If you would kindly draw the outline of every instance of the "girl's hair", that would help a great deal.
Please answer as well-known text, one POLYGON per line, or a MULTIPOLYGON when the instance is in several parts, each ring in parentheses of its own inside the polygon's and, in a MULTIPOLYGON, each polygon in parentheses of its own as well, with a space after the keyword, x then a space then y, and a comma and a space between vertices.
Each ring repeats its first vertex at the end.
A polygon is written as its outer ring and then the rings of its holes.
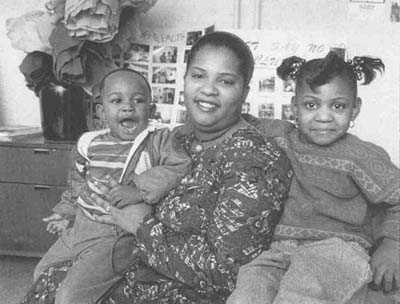
POLYGON ((284 59, 281 64, 277 69, 277 73, 280 78, 284 80, 292 79, 296 81, 296 88, 303 80, 309 85, 312 90, 327 83, 334 78, 338 76, 347 77, 349 83, 353 89, 357 92, 357 80, 365 80, 361 83, 367 85, 376 77, 376 71, 383 72, 385 67, 381 59, 369 57, 354 57, 354 59, 346 62, 338 55, 334 52, 330 51, 325 58, 314 59, 307 61, 299 57, 294 56, 284 59))
POLYGON ((143 79, 149 91, 149 92, 151 96, 151 88, 149 83, 147 79, 139 72, 132 69, 126 68, 117 68, 119 69, 115 69, 107 73, 102 79, 99 85, 99 91, 100 93, 103 91, 106 79, 113 74, 117 73, 118 72, 129 72, 139 76, 139 77, 143 79))
POLYGON ((217 31, 205 35, 195 42, 188 56, 186 69, 188 69, 196 54, 200 50, 205 46, 219 47, 223 47, 228 49, 232 51, 236 56, 240 63, 240 72, 244 79, 246 85, 248 85, 253 74, 254 68, 254 59, 251 51, 246 43, 242 39, 235 35, 231 33, 221 31, 217 31))

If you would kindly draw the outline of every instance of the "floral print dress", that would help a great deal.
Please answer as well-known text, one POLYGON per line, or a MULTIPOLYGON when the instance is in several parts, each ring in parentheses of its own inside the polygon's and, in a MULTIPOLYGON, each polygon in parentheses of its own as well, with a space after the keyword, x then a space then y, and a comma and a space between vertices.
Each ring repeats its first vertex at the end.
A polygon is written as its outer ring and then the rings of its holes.
POLYGON ((247 126, 236 131, 230 136, 201 151, 194 149, 196 142, 192 132, 181 132, 180 139, 193 161, 191 174, 185 177, 177 188, 173 190, 157 205, 154 214, 146 217, 137 232, 138 247, 134 255, 134 260, 122 279, 105 294, 97 303, 105 304, 120 303, 223 303, 234 288, 239 267, 249 262, 269 247, 274 229, 278 222, 282 211, 282 203, 286 198, 290 185, 292 174, 290 163, 283 151, 271 142, 265 140, 253 127, 247 126))

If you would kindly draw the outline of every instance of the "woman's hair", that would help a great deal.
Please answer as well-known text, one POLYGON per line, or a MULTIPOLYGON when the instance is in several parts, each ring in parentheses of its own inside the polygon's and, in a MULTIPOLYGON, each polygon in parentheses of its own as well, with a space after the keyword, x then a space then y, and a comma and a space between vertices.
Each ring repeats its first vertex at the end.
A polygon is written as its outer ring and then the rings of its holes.
POLYGON ((188 68, 199 50, 200 50, 205 46, 219 47, 223 47, 228 49, 232 51, 236 56, 240 63, 240 72, 244 79, 246 85, 248 85, 253 74, 254 68, 254 59, 251 51, 247 45, 242 39, 235 35, 231 33, 221 31, 217 31, 205 35, 195 42, 188 56, 186 69, 188 68))
POLYGON ((149 91, 150 94, 150 96, 152 91, 149 83, 147 79, 139 72, 132 69, 126 68, 120 68, 112 70, 105 75, 100 82, 99 87, 99 91, 100 93, 103 91, 106 79, 113 74, 117 73, 118 72, 129 72, 139 76, 139 77, 143 79, 149 91))
POLYGON ((284 80, 292 79, 296 81, 296 87, 303 81, 309 85, 312 90, 327 83, 337 76, 346 77, 351 87, 357 92, 357 80, 363 80, 362 84, 367 85, 376 77, 376 71, 383 72, 385 67, 383 63, 379 58, 365 57, 354 57, 354 59, 346 62, 338 55, 335 52, 331 51, 323 58, 314 59, 307 61, 299 57, 294 56, 284 59, 281 64, 277 69, 277 73, 280 78, 284 80))

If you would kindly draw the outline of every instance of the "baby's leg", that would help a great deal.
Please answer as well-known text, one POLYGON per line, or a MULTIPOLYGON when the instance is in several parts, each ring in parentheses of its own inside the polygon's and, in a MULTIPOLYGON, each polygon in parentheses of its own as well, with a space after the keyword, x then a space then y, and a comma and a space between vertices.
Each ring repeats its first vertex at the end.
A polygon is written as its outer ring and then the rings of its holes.
POLYGON ((67 230, 63 232, 56 242, 52 245, 45 255, 44 255, 36 266, 34 272, 34 281, 36 281, 40 274, 42 272, 48 268, 53 264, 64 261, 74 259, 74 254, 72 250, 71 240, 70 233, 71 229, 67 229, 67 230))
POLYGON ((248 264, 245 265, 240 268, 236 288, 228 299, 226 304, 272 304, 279 289, 281 279, 286 271, 286 264, 283 259, 283 258, 279 253, 275 253, 270 250, 264 252, 254 260, 248 264))
POLYGON ((134 245, 133 238, 124 238, 122 244, 117 242, 117 236, 109 236, 97 239, 90 245, 86 247, 78 256, 77 259, 69 270, 67 275, 57 292, 55 304, 82 304, 93 303, 113 285, 116 281, 120 279, 122 275, 120 270, 127 267, 132 257, 132 252, 134 245), (126 265, 119 265, 118 270, 114 269, 113 256, 118 256, 118 261, 126 261, 126 265))

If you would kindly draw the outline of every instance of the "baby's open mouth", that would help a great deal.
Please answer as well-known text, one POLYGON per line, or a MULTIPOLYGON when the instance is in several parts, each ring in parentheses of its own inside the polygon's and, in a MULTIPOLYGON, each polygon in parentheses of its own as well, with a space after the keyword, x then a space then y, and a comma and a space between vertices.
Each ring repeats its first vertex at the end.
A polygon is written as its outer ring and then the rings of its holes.
POLYGON ((136 121, 132 119, 124 119, 120 121, 120 123, 121 127, 128 133, 133 133, 137 125, 136 121))

